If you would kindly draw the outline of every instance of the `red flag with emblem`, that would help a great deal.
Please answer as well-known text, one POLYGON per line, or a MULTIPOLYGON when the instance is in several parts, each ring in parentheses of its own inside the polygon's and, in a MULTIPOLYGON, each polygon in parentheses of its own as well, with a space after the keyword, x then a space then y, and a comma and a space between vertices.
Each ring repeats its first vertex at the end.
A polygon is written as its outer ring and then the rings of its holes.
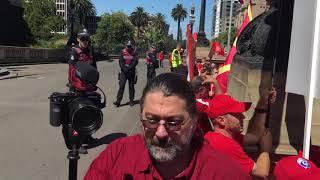
POLYGON ((241 26, 238 32, 235 40, 230 51, 229 52, 223 65, 219 68, 218 72, 217 81, 218 81, 222 91, 225 93, 227 92, 228 81, 228 77, 230 73, 230 70, 232 62, 237 50, 236 49, 236 43, 239 35, 246 26, 252 21, 252 17, 251 0, 250 0, 248 4, 248 6, 245 17, 244 18, 241 26))
POLYGON ((187 26, 187 36, 186 34, 187 40, 187 55, 186 59, 188 70, 188 81, 192 80, 192 79, 194 76, 195 58, 196 59, 195 53, 196 49, 196 42, 193 35, 192 36, 190 25, 189 23, 187 26))

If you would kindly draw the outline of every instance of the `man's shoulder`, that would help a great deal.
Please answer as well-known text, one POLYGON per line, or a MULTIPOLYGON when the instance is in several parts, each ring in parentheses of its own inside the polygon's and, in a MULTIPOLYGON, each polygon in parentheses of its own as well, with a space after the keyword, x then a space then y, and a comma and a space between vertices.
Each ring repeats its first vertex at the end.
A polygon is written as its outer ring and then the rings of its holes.
POLYGON ((239 179, 248 179, 245 177, 249 178, 245 172, 243 171, 238 163, 227 155, 211 147, 208 143, 204 142, 200 152, 199 151, 198 158, 202 161, 198 163, 200 163, 204 171, 209 172, 213 176, 217 177, 219 179, 218 177, 228 177, 231 179, 239 177, 239 179))
POLYGON ((137 135, 129 136, 120 138, 111 143, 109 146, 139 146, 144 145, 144 141, 142 135, 138 134, 137 135))

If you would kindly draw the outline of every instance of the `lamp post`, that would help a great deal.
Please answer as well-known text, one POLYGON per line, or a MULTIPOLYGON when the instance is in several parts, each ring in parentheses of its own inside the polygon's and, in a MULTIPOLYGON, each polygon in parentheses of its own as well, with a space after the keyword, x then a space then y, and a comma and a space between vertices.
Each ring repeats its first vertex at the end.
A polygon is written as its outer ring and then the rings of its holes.
POLYGON ((67 23, 68 28, 68 32, 67 32, 69 37, 69 41, 72 43, 75 43, 73 42, 74 40, 74 17, 75 11, 74 7, 75 9, 74 1, 72 0, 68 0, 68 5, 67 3, 68 9, 67 8, 68 14, 68 25, 67 23))
POLYGON ((195 6, 193 2, 191 9, 191 12, 189 16, 190 19, 189 20, 191 30, 191 34, 193 31, 193 27, 195 20, 195 14, 194 16, 195 10, 195 6))

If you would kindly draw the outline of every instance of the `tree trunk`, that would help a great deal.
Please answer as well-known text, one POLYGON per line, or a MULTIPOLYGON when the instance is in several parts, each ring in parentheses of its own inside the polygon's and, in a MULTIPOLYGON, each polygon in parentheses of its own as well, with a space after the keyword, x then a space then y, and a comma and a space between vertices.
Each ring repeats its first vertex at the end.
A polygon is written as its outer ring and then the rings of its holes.
POLYGON ((138 26, 138 34, 137 35, 139 39, 140 37, 140 26, 138 26))
POLYGON ((180 28, 180 18, 178 18, 178 28, 177 37, 177 41, 180 42, 179 38, 180 28))

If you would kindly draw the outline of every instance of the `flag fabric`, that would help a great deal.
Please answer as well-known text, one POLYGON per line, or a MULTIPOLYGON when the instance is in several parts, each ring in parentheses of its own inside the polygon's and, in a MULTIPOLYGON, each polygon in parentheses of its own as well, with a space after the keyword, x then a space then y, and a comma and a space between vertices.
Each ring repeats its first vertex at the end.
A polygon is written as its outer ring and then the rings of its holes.
POLYGON ((187 41, 187 53, 186 59, 188 70, 188 75, 187 80, 190 81, 191 81, 194 76, 194 71, 196 56, 196 42, 194 38, 194 35, 192 35, 190 25, 189 23, 187 26, 187 35, 186 33, 187 41))
POLYGON ((238 32, 235 40, 233 44, 231 49, 228 54, 223 65, 219 68, 218 72, 217 81, 218 81, 220 86, 223 93, 226 93, 227 91, 228 81, 228 77, 230 73, 231 65, 234 57, 236 53, 237 52, 236 47, 237 40, 239 35, 246 26, 251 22, 253 18, 252 17, 251 0, 250 0, 248 4, 248 6, 245 17, 244 18, 241 26, 238 32))
POLYGON ((211 45, 210 51, 208 56, 211 60, 214 54, 216 54, 222 56, 224 56, 225 52, 224 54, 224 49, 220 43, 218 42, 212 42, 211 45))

